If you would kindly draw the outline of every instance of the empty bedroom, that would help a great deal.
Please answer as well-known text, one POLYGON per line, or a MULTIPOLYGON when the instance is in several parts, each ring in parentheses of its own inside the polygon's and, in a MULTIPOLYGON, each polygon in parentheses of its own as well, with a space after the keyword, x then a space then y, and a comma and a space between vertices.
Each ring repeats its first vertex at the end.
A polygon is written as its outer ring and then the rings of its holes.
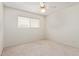
POLYGON ((0 2, 0 55, 3 56, 79 56, 79 2, 0 2))

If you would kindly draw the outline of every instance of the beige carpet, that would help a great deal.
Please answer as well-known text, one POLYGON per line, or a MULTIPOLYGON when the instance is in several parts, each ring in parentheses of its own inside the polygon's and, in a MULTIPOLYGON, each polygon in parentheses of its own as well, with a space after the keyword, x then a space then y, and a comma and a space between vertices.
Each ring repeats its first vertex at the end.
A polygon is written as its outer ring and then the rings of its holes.
POLYGON ((75 56, 79 55, 79 49, 70 47, 65 45, 65 46, 54 42, 49 40, 38 40, 40 41, 36 41, 25 44, 13 47, 5 48, 4 47, 3 54, 1 55, 6 56, 73 56, 71 55, 75 56))

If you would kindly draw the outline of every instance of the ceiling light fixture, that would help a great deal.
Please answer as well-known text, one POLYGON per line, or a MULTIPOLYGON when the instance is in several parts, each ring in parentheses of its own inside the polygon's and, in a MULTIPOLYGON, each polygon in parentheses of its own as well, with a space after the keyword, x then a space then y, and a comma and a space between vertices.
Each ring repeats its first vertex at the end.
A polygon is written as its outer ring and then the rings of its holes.
POLYGON ((41 2, 40 5, 41 12, 44 13, 46 12, 46 6, 44 2, 41 2))

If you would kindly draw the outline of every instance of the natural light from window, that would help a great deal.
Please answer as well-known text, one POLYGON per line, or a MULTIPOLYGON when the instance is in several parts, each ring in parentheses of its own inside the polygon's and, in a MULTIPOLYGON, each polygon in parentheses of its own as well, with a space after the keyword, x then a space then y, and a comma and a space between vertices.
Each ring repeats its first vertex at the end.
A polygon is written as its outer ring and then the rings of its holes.
POLYGON ((39 28, 40 26, 40 20, 38 19, 36 19, 28 17, 18 16, 18 28, 39 28))

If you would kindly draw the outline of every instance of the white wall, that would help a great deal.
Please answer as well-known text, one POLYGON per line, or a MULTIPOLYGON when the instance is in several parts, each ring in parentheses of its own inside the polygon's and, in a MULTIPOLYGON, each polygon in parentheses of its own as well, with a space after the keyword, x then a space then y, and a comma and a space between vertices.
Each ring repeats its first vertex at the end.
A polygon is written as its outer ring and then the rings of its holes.
POLYGON ((40 15, 34 14, 20 10, 7 7, 5 7, 5 28, 4 32, 5 30, 4 36, 4 40, 5 38, 4 43, 5 48, 6 47, 15 45, 24 43, 35 40, 44 39, 44 17, 40 15), (32 28, 34 29, 28 29, 24 28, 26 29, 18 28, 17 27, 17 23, 18 19, 16 18, 19 16, 26 16, 27 18, 27 16, 35 18, 39 18, 41 22, 41 26, 40 24, 41 27, 38 29, 37 29, 32 28))
POLYGON ((4 4, 0 3, 0 55, 1 55, 3 48, 3 5, 4 4))
POLYGON ((76 6, 69 7, 58 11, 54 13, 53 13, 47 17, 47 38, 54 41, 65 44, 75 47, 78 47, 79 49, 79 5, 74 5, 76 6))

